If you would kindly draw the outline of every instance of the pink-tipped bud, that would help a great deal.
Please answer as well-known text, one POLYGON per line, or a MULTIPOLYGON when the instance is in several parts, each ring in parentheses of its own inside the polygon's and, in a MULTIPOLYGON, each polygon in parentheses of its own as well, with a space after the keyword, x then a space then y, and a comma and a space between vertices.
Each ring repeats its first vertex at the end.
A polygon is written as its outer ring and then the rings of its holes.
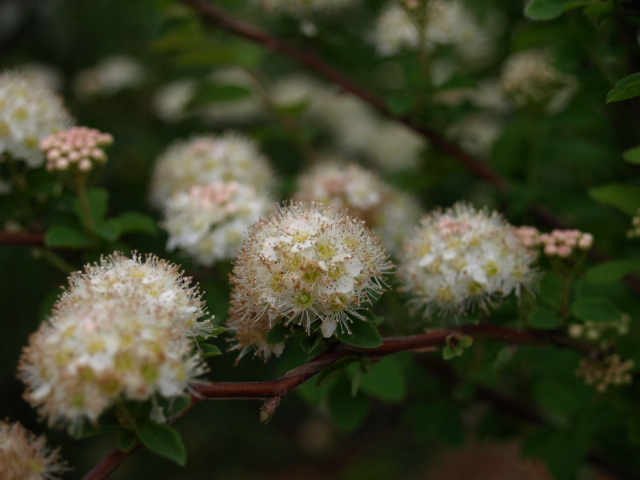
POLYGON ((566 258, 570 256, 572 252, 572 247, 566 244, 562 245, 557 246, 557 255, 562 258, 566 258))
POLYGON ((552 244, 547 244, 544 249, 544 253, 548 256, 553 256, 557 254, 557 249, 556 245, 552 244))

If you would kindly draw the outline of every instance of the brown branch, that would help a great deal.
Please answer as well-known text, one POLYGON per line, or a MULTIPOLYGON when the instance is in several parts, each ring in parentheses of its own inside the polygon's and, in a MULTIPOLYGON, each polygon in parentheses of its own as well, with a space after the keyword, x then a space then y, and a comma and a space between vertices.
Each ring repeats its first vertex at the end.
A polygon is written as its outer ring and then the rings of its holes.
POLYGON ((19 245, 34 246, 44 246, 44 234, 37 232, 6 232, 0 231, 0 243, 9 244, 19 245))
MULTIPOLYGON (((172 423, 185 414, 201 401, 221 399, 232 400, 257 400, 278 399, 294 390, 308 380, 347 356, 364 356, 374 359, 379 359, 391 354, 406 351, 424 351, 443 346, 450 335, 466 335, 493 339, 515 344, 553 345, 571 348, 586 354, 591 353, 591 348, 560 333, 518 329, 496 325, 482 324, 450 329, 435 329, 423 334, 401 337, 388 337, 384 339, 382 345, 376 348, 360 348, 341 344, 317 356, 307 363, 290 371, 276 380, 260 382, 207 382, 193 385, 192 401, 189 407, 167 423, 172 423)), ((119 450, 113 451, 82 479, 84 480, 105 480, 121 466, 138 447, 126 453, 119 450)), ((276 401, 268 404, 267 414, 262 420, 270 419, 280 402, 276 401)))

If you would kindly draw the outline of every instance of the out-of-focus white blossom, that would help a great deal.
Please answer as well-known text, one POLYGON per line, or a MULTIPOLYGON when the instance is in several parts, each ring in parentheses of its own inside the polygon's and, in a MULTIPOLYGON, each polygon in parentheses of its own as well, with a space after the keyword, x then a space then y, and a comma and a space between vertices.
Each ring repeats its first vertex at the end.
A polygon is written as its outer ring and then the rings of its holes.
POLYGON ((370 142, 364 150, 370 156, 377 166, 387 171, 395 171, 415 168, 419 164, 421 152, 428 148, 428 144, 424 137, 402 124, 390 121, 382 121, 371 133, 370 142))
POLYGON ((373 40, 379 53, 384 56, 393 55, 406 48, 415 49, 419 47, 422 36, 426 49, 433 50, 440 45, 450 45, 456 48, 457 53, 465 60, 482 62, 492 54, 491 38, 479 25, 464 5, 456 0, 430 0, 425 16, 424 33, 420 34, 420 27, 418 21, 410 15, 406 8, 396 3, 390 4, 377 20, 373 36, 373 40))
POLYGON ((73 123, 73 119, 66 110, 60 97, 40 82, 12 72, 5 72, 0 75, 0 154, 5 153, 9 154, 16 159, 24 160, 30 167, 35 168, 41 166, 44 162, 44 156, 38 147, 41 140, 49 135, 66 129, 73 123))
POLYGON ((254 347, 257 354, 267 357, 282 350, 283 345, 269 345, 266 340, 268 332, 277 324, 302 326, 309 334, 318 327, 325 338, 331 337, 337 329, 348 330, 351 322, 367 321, 361 312, 385 289, 384 275, 391 269, 380 240, 364 226, 364 222, 350 217, 342 210, 316 203, 295 203, 274 210, 267 218, 256 223, 250 230, 237 254, 237 259, 231 278, 233 286, 229 325, 242 356, 254 347))
POLYGON ((5 480, 55 480, 60 478, 63 473, 69 470, 65 462, 61 460, 58 449, 52 450, 48 447, 44 436, 38 436, 26 429, 19 423, 10 424, 0 421, 0 479, 5 480))
POLYGON ((131 259, 116 253, 96 264, 85 266, 85 273, 77 272, 69 277, 69 287, 58 300, 50 317, 31 338, 23 352, 19 367, 19 375, 27 387, 25 398, 52 424, 68 424, 73 431, 85 418, 93 422, 118 400, 148 400, 154 396, 171 397, 182 395, 187 387, 204 370, 198 355, 193 354, 196 335, 208 336, 212 328, 209 320, 201 320, 206 313, 198 288, 189 286, 190 279, 183 277, 177 266, 148 255, 144 260, 136 253, 131 259))
POLYGON ((141 85, 145 78, 145 73, 144 68, 140 62, 132 57, 124 55, 113 55, 104 58, 94 67, 79 72, 74 80, 73 84, 74 90, 79 97, 89 97, 98 95, 107 96, 111 96, 123 90, 141 85))
POLYGON ((167 231, 169 235, 167 250, 179 249, 183 251, 203 266, 210 266, 217 262, 234 258, 236 249, 240 246, 248 228, 267 212, 272 205, 271 199, 265 195, 258 194, 253 187, 233 181, 231 182, 216 182, 202 186, 197 185, 184 192, 178 192, 171 197, 165 208, 165 216, 162 225, 167 231))
POLYGON ((501 78, 501 85, 504 92, 516 105, 523 106, 531 104, 545 104, 549 112, 556 112, 562 110, 567 104, 576 88, 576 82, 575 77, 557 70, 552 63, 552 56, 548 50, 532 49, 514 53, 504 62, 501 78))
POLYGON ((214 71, 203 83, 203 85, 210 84, 214 86, 224 87, 228 86, 245 88, 249 93, 239 98, 234 97, 209 103, 204 103, 194 108, 194 114, 206 121, 215 124, 240 124, 253 121, 264 116, 264 108, 256 89, 254 81, 246 70, 235 67, 230 67, 214 71))
POLYGON ((490 212, 485 209, 478 211, 468 204, 459 203, 444 211, 436 210, 422 219, 420 227, 406 237, 404 248, 400 255, 398 273, 403 283, 403 290, 412 297, 410 304, 415 310, 425 306, 426 314, 437 312, 464 315, 477 305, 486 310, 495 302, 513 292, 519 297, 522 287, 528 287, 535 276, 530 266, 536 255, 525 246, 513 232, 513 228, 496 212, 490 212))
POLYGON ((252 186, 259 192, 269 192, 274 182, 273 174, 267 160, 259 150, 255 142, 241 133, 227 132, 219 136, 209 135, 196 136, 186 140, 179 140, 170 145, 158 159, 152 174, 150 200, 157 208, 162 208, 173 194, 188 190, 195 185, 206 185, 218 182, 227 182, 234 181, 252 186))
POLYGON ((17 71, 22 75, 33 80, 41 83, 51 90, 57 92, 61 91, 63 84, 62 74, 55 67, 45 64, 32 62, 34 63, 25 63, 18 66, 17 71))
POLYGON ((195 95, 198 86, 194 80, 185 78, 173 81, 159 88, 155 94, 153 100, 153 108, 158 117, 164 121, 172 123, 182 120, 186 115, 185 109, 187 105, 195 95))
POLYGON ((500 136, 504 127, 503 120, 498 116, 488 112, 482 112, 470 115, 451 125, 447 130, 447 135, 458 143, 464 150, 472 154, 483 157, 489 157, 491 153, 491 149, 494 143, 500 136))

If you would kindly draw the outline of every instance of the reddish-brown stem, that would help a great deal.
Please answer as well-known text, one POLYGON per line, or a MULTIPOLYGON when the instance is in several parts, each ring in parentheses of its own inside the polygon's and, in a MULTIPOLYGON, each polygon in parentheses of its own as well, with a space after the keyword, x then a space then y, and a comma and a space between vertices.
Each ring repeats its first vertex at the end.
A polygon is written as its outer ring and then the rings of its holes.
POLYGON ((44 246, 44 236, 42 233, 32 232, 0 232, 0 243, 9 244, 21 245, 38 246, 44 246))
MULTIPOLYGON (((290 371, 279 379, 262 382, 210 382, 193 385, 192 402, 188 409, 169 421, 170 424, 186 413, 200 401, 217 399, 254 400, 279 398, 289 393, 314 376, 347 356, 363 356, 376 359, 395 353, 405 351, 423 351, 435 349, 445 344, 447 337, 454 334, 488 338, 516 344, 524 344, 555 345, 575 349, 585 354, 590 353, 591 349, 587 346, 558 333, 533 330, 526 330, 488 324, 482 324, 450 329, 435 329, 423 334, 411 336, 385 338, 381 346, 374 348, 360 348, 341 344, 317 356, 305 364, 290 371)), ((136 450, 126 453, 117 450, 111 453, 99 464, 82 479, 84 480, 105 480, 136 450)))

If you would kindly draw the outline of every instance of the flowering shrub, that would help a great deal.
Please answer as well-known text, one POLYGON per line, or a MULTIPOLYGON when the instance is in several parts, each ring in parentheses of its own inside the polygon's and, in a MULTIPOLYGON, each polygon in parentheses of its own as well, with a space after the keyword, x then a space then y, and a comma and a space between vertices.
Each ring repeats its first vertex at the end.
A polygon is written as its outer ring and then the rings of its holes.
POLYGON ((119 478, 297 478, 382 479, 515 477, 563 480, 630 479, 640 476, 640 410, 638 406, 640 230, 640 136, 635 122, 640 85, 639 10, 633 1, 501 0, 300 0, 115 2, 30 2, 7 0, 0 4, 0 310, 4 321, 0 343, 0 416, 20 423, 0 422, 0 479, 106 479, 116 471, 119 478), (67 459, 44 445, 43 429, 67 459), (508 457, 492 454, 499 445, 508 446, 508 457))

